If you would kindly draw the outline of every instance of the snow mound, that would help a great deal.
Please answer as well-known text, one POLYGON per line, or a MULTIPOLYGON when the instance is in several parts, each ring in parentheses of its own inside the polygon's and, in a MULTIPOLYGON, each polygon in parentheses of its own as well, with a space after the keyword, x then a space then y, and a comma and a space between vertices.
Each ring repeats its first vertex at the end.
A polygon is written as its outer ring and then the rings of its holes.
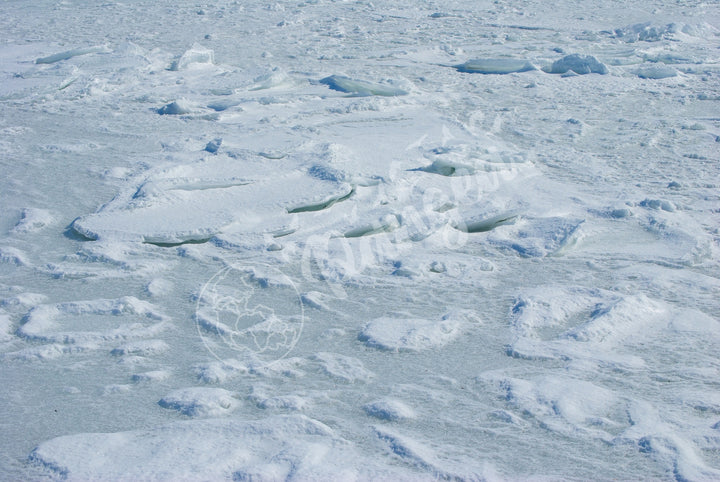
POLYGON ((468 329, 470 325, 467 321, 459 317, 450 316, 441 320, 411 319, 382 317, 367 323, 359 335, 359 339, 368 345, 375 348, 393 351, 420 351, 442 347, 458 337, 468 329))
POLYGON ((13 264, 19 266, 29 266, 30 263, 23 251, 17 248, 11 247, 0 247, 0 262, 4 263, 13 264))
POLYGON ((319 422, 302 415, 270 416, 258 421, 215 419, 180 422, 151 429, 107 434, 91 433, 62 436, 40 444, 29 457, 31 462, 45 468, 58 477, 73 480, 185 480, 196 479, 200 473, 207 480, 314 480, 399 479, 403 473, 396 469, 386 468, 364 457, 346 441, 336 436, 330 428, 319 422))
POLYGON ((191 387, 173 391, 161 399, 158 403, 162 408, 173 409, 189 417, 212 417, 224 415, 234 410, 240 405, 235 393, 221 388, 191 387))
POLYGON ((171 377, 172 373, 167 370, 154 370, 142 373, 134 374, 131 378, 134 383, 155 383, 167 380, 171 377))
POLYGON ((605 75, 609 72, 608 68, 594 57, 589 55, 571 54, 560 59, 554 62, 546 71, 553 74, 565 74, 569 72, 574 72, 575 74, 582 75, 593 73, 605 75))
MULTIPOLYGON (((493 244, 503 248, 511 250, 524 257, 540 257, 560 255, 577 243, 583 236, 582 227, 584 220, 559 217, 528 219, 524 219, 512 225, 507 224, 513 220, 511 213, 502 215, 486 220, 477 221, 481 227, 490 226, 495 227, 487 239, 493 244)), ((469 221, 466 226, 474 226, 469 221)))
POLYGON ((401 401, 393 399, 382 399, 367 404, 363 406, 364 411, 370 416, 383 420, 392 421, 410 420, 415 419, 417 415, 413 409, 401 401))
POLYGON ((0 342, 6 342, 12 340, 13 336, 11 333, 12 322, 10 316, 0 310, 0 342))
POLYGON ((529 380, 501 376, 491 373, 482 378, 483 382, 493 386, 501 392, 509 410, 520 418, 534 417, 550 430, 576 436, 580 434, 608 441, 612 439, 612 433, 628 425, 624 410, 626 406, 623 400, 611 391, 595 384, 583 380, 552 376, 544 376, 529 380))
POLYGON ((31 309, 22 320, 23 324, 17 329, 18 335, 30 340, 73 345, 95 344, 123 340, 153 337, 165 330, 168 326, 168 318, 162 314, 150 303, 129 296, 117 299, 103 299, 38 305, 31 309), (130 319, 127 323, 117 324, 117 319, 130 319))
POLYGON ((322 79, 319 82, 328 86, 330 89, 359 96, 399 96, 406 95, 407 91, 388 85, 380 84, 364 81, 352 79, 348 77, 337 75, 333 75, 322 79))
POLYGON ((322 352, 316 354, 314 358, 318 361, 325 372, 332 377, 349 383, 360 382, 367 382, 375 375, 369 370, 365 368, 361 361, 356 358, 338 354, 322 352))
POLYGON ((528 60, 506 59, 474 59, 455 66, 459 72, 468 73, 493 74, 506 74, 531 71, 536 69, 528 60))
POLYGON ((35 208, 26 208, 22 210, 21 218, 12 230, 13 233, 22 234, 38 231, 54 223, 55 220, 52 214, 47 210, 35 208))
POLYGON ((115 348, 111 351, 111 355, 116 356, 151 356, 161 354, 169 350, 170 346, 162 340, 141 340, 122 345, 122 346, 115 348))

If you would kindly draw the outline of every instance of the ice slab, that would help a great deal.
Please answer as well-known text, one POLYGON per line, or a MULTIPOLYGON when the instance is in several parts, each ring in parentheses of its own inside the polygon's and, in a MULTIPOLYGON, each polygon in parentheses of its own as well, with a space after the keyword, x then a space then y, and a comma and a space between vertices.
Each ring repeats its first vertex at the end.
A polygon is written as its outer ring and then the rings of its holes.
POLYGON ((105 46, 95 46, 93 47, 89 47, 73 49, 48 56, 36 59, 35 64, 50 64, 69 59, 79 56, 96 53, 107 53, 111 51, 105 46))
MULTIPOLYGON (((295 170, 287 172, 268 173, 267 177, 258 177, 254 180, 231 180, 229 173, 219 179, 159 178, 143 183, 136 193, 136 198, 127 204, 104 208, 97 213, 77 218, 72 225, 74 230, 89 239, 114 239, 133 240, 157 244, 173 244, 204 241, 222 232, 277 232, 286 228, 292 221, 291 214, 323 210, 352 194, 352 186, 346 183, 319 179, 303 171, 295 170)), ((229 172, 237 168, 237 163, 227 161, 229 172)))
POLYGON ((455 66, 458 71, 466 73, 495 74, 506 74, 531 71, 536 69, 529 61, 516 59, 474 59, 455 66))
POLYGON ((334 90, 360 96, 397 96, 406 95, 407 91, 391 86, 393 85, 387 85, 352 79, 348 77, 337 75, 333 75, 322 79, 319 82, 334 90))

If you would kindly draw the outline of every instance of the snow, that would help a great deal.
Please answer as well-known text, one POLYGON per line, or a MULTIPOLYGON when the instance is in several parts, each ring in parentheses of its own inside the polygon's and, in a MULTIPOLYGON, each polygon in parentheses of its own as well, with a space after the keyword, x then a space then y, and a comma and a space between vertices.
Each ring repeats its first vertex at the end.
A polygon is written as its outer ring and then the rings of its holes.
POLYGON ((1 407, 0 480, 438 480, 715 480, 720 478, 720 364, 720 214, 718 140, 720 13, 714 3, 691 0, 632 3, 517 0, 438 3, 309 1, 303 2, 50 2, 4 2, 0 8, 0 346, 1 407))

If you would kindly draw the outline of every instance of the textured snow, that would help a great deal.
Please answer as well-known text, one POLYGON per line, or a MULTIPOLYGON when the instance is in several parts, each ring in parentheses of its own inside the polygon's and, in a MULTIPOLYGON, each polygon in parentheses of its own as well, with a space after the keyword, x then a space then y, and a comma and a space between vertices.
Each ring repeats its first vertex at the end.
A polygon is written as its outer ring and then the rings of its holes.
POLYGON ((300 2, 54 2, 41 0, 0 3, 0 381, 0 480, 720 480, 720 253, 719 66, 720 12, 715 3, 692 0, 624 3, 520 0, 439 3, 306 1, 300 2))

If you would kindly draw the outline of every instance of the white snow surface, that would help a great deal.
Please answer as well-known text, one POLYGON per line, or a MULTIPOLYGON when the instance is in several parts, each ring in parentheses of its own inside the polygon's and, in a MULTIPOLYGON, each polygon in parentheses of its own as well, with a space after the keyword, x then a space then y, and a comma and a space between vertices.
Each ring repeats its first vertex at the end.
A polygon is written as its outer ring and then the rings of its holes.
POLYGON ((314 0, 293 2, 75 1, 22 0, 0 4, 0 378, 0 480, 719 480, 720 464, 720 12, 717 2, 656 0, 627 3, 522 0, 427 2, 314 0))

